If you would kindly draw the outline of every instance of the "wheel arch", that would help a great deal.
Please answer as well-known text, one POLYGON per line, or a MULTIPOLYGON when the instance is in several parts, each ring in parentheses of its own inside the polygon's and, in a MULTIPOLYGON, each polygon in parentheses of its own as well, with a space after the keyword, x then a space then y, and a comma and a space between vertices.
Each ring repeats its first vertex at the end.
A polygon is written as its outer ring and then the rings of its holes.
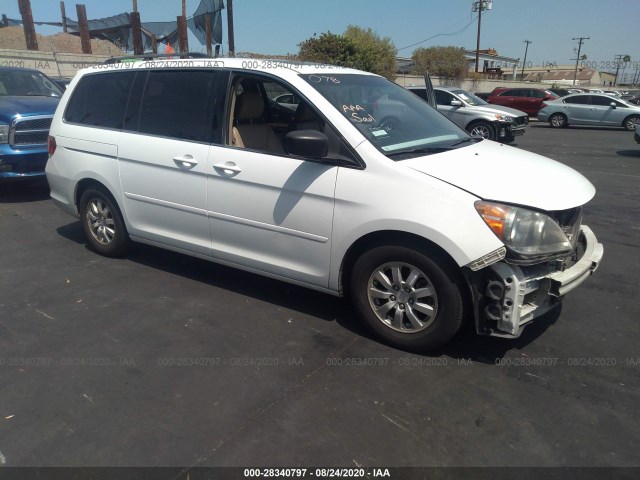
POLYGON ((123 207, 109 187, 103 182, 97 179, 89 177, 87 177, 77 182, 75 189, 74 198, 75 207, 78 212, 80 211, 80 201, 84 192, 91 187, 102 191, 109 195, 115 206, 118 210, 118 212, 122 218, 127 230, 129 230, 130 226, 126 217, 123 213, 123 207))
POLYGON ((344 296, 348 295, 349 286, 353 267, 357 259, 366 251, 377 246, 392 245, 404 246, 418 250, 445 263, 455 271, 458 272, 459 280, 466 282, 460 267, 451 255, 443 248, 434 242, 426 238, 416 234, 394 230, 380 230, 365 234, 352 243, 343 257, 340 268, 339 279, 339 290, 344 296))
POLYGON ((628 120, 634 117, 640 119, 640 113, 631 113, 624 118, 621 124, 622 127, 626 129, 624 130, 632 131, 633 129, 630 130, 626 128, 626 123, 627 125, 628 120))
POLYGON ((478 125, 484 125, 488 127, 491 131, 493 135, 493 139, 495 140, 498 134, 498 130, 496 127, 495 123, 490 120, 481 118, 479 119, 475 119, 467 123, 465 129, 469 134, 473 128, 478 125))

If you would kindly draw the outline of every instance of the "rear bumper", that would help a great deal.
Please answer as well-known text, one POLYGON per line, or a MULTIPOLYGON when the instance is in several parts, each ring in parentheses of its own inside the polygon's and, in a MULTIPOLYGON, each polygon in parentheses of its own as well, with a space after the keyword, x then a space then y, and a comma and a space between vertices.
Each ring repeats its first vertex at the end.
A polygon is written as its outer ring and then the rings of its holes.
POLYGON ((579 242, 583 252, 582 256, 570 267, 562 271, 557 271, 548 265, 518 266, 501 261, 487 268, 487 274, 483 279, 483 284, 477 287, 482 294, 479 315, 478 333, 487 335, 516 338, 528 323, 547 312, 567 293, 581 285, 598 267, 603 256, 603 248, 589 227, 583 225, 580 232, 579 242))

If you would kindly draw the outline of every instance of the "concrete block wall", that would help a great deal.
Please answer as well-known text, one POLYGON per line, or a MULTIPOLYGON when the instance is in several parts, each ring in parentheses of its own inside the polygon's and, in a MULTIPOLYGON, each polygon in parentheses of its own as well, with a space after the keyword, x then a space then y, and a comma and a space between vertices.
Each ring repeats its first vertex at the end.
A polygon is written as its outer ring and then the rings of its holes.
POLYGON ((0 66, 9 66, 25 68, 35 68, 52 77, 73 77, 78 70, 100 64, 111 56, 101 55, 77 54, 20 50, 0 49, 0 66))

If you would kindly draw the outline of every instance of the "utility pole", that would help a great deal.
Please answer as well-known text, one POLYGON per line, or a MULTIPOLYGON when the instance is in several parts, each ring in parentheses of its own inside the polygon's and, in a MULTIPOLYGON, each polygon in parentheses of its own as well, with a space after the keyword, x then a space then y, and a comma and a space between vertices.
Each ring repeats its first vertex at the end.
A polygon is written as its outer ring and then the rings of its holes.
POLYGON ((619 54, 618 54, 614 56, 614 60, 616 63, 616 70, 614 79, 613 86, 616 86, 617 82, 620 65, 620 63, 625 55, 619 54))
POLYGON ((133 13, 134 12, 138 12, 137 0, 132 0, 133 13))
POLYGON ((65 6, 64 1, 60 1, 60 3, 62 22, 63 32, 67 34, 68 28, 66 18, 65 6))
POLYGON ((182 15, 186 20, 186 0, 182 0, 182 15))
POLYGON ((577 84, 576 83, 578 64, 580 57, 581 46, 582 46, 584 40, 587 40, 591 38, 589 37, 574 37, 576 38, 572 38, 572 40, 579 40, 578 49, 576 57, 576 62, 575 66, 574 73, 573 85, 577 84))
POLYGON ((475 65, 475 72, 478 73, 479 65, 480 38, 481 26, 481 15, 483 10, 492 10, 492 0, 477 0, 472 3, 472 11, 474 12, 478 11, 477 43, 475 65))
POLYGON ((233 4, 232 0, 228 0, 227 3, 228 34, 229 45, 228 54, 232 59, 235 55, 235 43, 234 39, 233 16, 233 4))
POLYGON ((619 72, 620 64, 622 61, 623 65, 622 83, 624 83, 624 70, 626 69, 626 65, 631 59, 631 57, 627 54, 617 54, 614 59, 616 62, 616 72, 614 82, 614 87, 617 83, 618 73, 619 72))
POLYGON ((26 44, 28 50, 38 50, 37 36, 36 35, 32 13, 30 2, 30 0, 19 0, 18 2, 20 15, 21 13, 26 44))
POLYGON ((527 55, 528 49, 529 44, 533 43, 532 41, 528 40, 524 40, 524 43, 526 43, 525 53, 524 55, 524 59, 522 67, 521 76, 522 76, 521 80, 525 79, 524 78, 524 70, 525 68, 527 55))

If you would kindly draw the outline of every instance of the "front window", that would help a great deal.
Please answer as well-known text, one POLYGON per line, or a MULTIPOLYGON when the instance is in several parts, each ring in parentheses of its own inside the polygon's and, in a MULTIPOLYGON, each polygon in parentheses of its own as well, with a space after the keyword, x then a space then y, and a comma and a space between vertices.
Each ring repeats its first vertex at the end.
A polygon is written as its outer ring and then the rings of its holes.
POLYGON ((63 95, 62 90, 52 81, 40 72, 29 70, 0 70, 0 96, 37 96, 60 97, 63 95))
POLYGON ((395 160, 434 153, 466 145, 473 141, 470 136, 443 115, 409 91, 381 77, 357 74, 334 74, 330 75, 302 74, 301 77, 317 90, 375 146, 384 154, 395 160))

